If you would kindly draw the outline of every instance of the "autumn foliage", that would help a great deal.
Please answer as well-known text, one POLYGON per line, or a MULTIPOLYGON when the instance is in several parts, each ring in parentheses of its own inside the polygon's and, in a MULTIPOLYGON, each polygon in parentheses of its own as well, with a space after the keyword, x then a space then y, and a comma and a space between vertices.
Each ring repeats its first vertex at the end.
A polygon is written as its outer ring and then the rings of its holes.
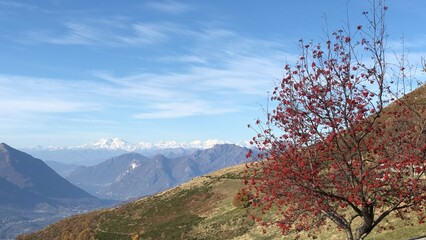
POLYGON ((396 68, 386 62, 386 36, 384 20, 387 7, 376 1, 371 12, 364 12, 368 24, 334 32, 322 44, 300 41, 300 57, 295 66, 285 65, 285 74, 272 93, 271 99, 274 109, 268 113, 265 121, 258 120, 252 128, 258 131, 252 142, 262 153, 260 157, 264 159, 247 166, 248 176, 244 190, 254 194, 253 206, 262 209, 254 212, 253 219, 265 226, 272 224, 279 226, 284 234, 290 231, 309 231, 330 223, 345 231, 347 239, 363 239, 384 219, 393 213, 402 218, 408 213, 415 213, 419 223, 425 222, 426 184, 425 172, 426 138, 426 106, 425 102, 426 88, 421 85, 416 94, 408 94, 403 90, 407 81, 411 81, 405 72, 404 62, 397 66, 398 75, 389 73, 396 68), (279 212, 278 217, 267 216, 266 211, 279 212))
POLYGON ((253 197, 251 193, 246 191, 242 191, 240 190, 235 195, 232 202, 233 206, 237 207, 238 208, 245 208, 249 207, 253 199, 253 197))

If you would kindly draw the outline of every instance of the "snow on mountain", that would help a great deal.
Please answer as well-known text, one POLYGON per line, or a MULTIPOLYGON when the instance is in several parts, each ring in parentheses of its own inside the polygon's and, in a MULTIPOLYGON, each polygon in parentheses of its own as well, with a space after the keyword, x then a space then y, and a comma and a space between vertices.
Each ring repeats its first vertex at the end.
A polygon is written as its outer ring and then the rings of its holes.
POLYGON ((37 145, 35 146, 31 146, 23 148, 23 150, 27 150, 40 151, 54 151, 68 149, 68 147, 58 146, 49 146, 37 145))
POLYGON ((140 162, 134 159, 131 163, 130 166, 131 170, 133 170, 138 167, 140 166, 140 162))
POLYGON ((81 146, 81 148, 92 149, 102 149, 115 150, 119 150, 134 151, 135 149, 135 145, 127 142, 127 141, 117 138, 102 138, 90 144, 85 145, 81 146))
MULTIPOLYGON (((133 159, 131 163, 129 165, 128 169, 127 169, 120 174, 115 180, 114 182, 118 182, 122 179, 128 175, 141 165, 141 162, 135 159, 133 159)), ((109 185, 112 184, 111 182, 109 185)))
MULTIPOLYGON (((197 140, 190 142, 164 141, 160 141, 155 143, 143 142, 143 141, 135 144, 131 143, 119 138, 101 138, 101 139, 85 145, 67 147, 49 146, 46 147, 39 145, 26 148, 25 149, 36 151, 46 151, 69 150, 81 150, 88 149, 95 150, 99 149, 104 150, 122 150, 130 152, 141 150, 164 149, 175 149, 179 148, 188 149, 208 149, 213 147, 218 144, 232 144, 228 141, 219 140, 215 139, 207 140, 203 141, 197 140)), ((235 144, 242 147, 250 147, 250 143, 246 141, 235 144)))
POLYGON ((222 144, 231 143, 227 141, 217 140, 208 140, 204 141, 197 140, 187 143, 188 142, 167 141, 161 141, 153 144, 149 143, 142 142, 138 143, 138 149, 144 149, 153 148, 162 149, 179 148, 183 148, 187 149, 191 148, 196 149, 206 149, 211 148, 215 145, 218 144, 222 144))

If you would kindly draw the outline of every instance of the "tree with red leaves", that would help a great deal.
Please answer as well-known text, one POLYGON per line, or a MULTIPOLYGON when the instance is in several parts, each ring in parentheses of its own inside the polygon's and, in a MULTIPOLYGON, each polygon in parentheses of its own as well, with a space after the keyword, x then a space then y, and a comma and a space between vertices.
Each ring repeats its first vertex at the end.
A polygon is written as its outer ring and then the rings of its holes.
POLYGON ((322 44, 300 42, 301 57, 294 67, 286 64, 284 77, 272 93, 271 100, 274 109, 267 113, 266 121, 257 120, 255 129, 257 133, 252 142, 261 152, 262 161, 256 161, 246 167, 247 178, 244 190, 254 195, 252 205, 262 210, 253 212, 251 216, 264 226, 272 224, 279 226, 284 234, 290 231, 310 231, 327 224, 334 224, 346 233, 347 239, 363 239, 390 214, 403 218, 407 213, 416 214, 419 223, 425 222, 426 184, 425 172, 426 134, 425 102, 426 88, 424 84, 411 94, 405 94, 404 82, 409 81, 404 65, 398 67, 398 75, 387 73, 393 69, 385 60, 385 15, 387 8, 382 2, 373 1, 372 11, 363 13, 367 20, 367 25, 335 32, 322 44), (273 220, 265 213, 269 211, 279 211, 279 217, 273 220))

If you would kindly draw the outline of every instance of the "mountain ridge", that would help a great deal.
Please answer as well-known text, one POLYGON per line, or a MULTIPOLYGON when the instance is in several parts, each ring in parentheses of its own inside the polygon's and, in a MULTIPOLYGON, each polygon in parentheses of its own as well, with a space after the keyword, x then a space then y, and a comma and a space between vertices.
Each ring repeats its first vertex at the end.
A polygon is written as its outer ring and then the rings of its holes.
POLYGON ((198 150, 188 155, 172 158, 159 154, 149 158, 135 152, 123 154, 119 156, 111 158, 94 166, 80 167, 71 172, 66 178, 73 183, 100 198, 120 200, 126 200, 153 194, 189 180, 195 177, 223 168, 243 163, 249 160, 245 157, 249 149, 231 144, 219 144, 209 149, 198 150))
POLYGON ((40 159, 34 158, 30 155, 13 148, 4 143, 0 143, 0 177, 17 186, 25 190, 42 195, 42 196, 50 198, 94 198, 94 197, 73 185, 68 181, 59 175, 40 159))
MULTIPOLYGON (((104 138, 92 143, 79 146, 65 147, 47 147, 39 146, 23 148, 19 149, 45 161, 51 161, 67 164, 72 164, 84 166, 93 166, 98 164, 106 159, 130 152, 137 152, 148 157, 153 157, 156 155, 161 154, 169 158, 175 158, 188 155, 198 150, 202 150, 212 148, 218 144, 225 144, 228 142, 219 140, 193 141, 192 143, 188 143, 172 141, 163 141, 155 143, 156 144, 142 142, 138 144, 133 144, 118 138, 104 138)), ((246 147, 249 143, 242 143, 238 146, 246 147)), ((62 168, 60 172, 61 174, 67 171, 62 168)), ((65 177, 67 174, 63 174, 65 177)))
POLYGON ((13 148, 5 143, 0 143, 0 239, 10 239, 24 231, 32 231, 37 230, 53 222, 68 216, 101 207, 110 206, 114 202, 108 201, 100 200, 74 185, 59 175, 44 162, 26 153, 13 148))
MULTIPOLYGON (((130 152, 139 150, 162 149, 171 149, 175 148, 192 149, 206 149, 211 148, 218 144, 231 144, 231 142, 222 140, 212 139, 206 140, 204 141, 196 140, 189 142, 180 142, 172 140, 168 141, 159 141, 154 143, 141 141, 137 143, 131 143, 127 141, 117 137, 110 137, 106 138, 101 138, 95 141, 90 143, 77 146, 45 146, 39 145, 27 147, 23 147, 22 149, 27 150, 39 150, 37 151, 44 150, 50 151, 65 150, 88 149, 120 150, 122 150, 130 152)), ((234 144, 244 147, 248 147, 251 145, 247 142, 242 141, 234 144)))

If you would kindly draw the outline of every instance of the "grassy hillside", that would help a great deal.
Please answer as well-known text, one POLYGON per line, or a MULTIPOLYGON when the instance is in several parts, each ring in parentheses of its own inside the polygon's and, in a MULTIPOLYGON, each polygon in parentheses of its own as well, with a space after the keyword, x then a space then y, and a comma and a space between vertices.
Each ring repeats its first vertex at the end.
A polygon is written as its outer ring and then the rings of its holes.
MULTIPOLYGON (((68 218, 30 235, 17 237, 21 240, 32 239, 124 239, 231 239, 237 240, 250 239, 293 239, 294 235, 282 237, 277 228, 268 228, 266 234, 262 233, 262 228, 258 226, 250 219, 246 209, 234 206, 232 202, 235 195, 242 186, 240 177, 244 166, 237 166, 218 171, 195 179, 182 185, 154 196, 141 199, 116 208, 101 210, 68 218)), ((392 231, 375 232, 369 236, 369 240, 390 239, 407 239, 418 236, 426 235, 426 225, 403 226, 401 221, 391 217, 389 221, 396 229, 392 231)), ((344 233, 333 230, 323 231, 318 235, 319 239, 344 239, 344 233)), ((389 224, 384 221, 383 226, 389 224)))

